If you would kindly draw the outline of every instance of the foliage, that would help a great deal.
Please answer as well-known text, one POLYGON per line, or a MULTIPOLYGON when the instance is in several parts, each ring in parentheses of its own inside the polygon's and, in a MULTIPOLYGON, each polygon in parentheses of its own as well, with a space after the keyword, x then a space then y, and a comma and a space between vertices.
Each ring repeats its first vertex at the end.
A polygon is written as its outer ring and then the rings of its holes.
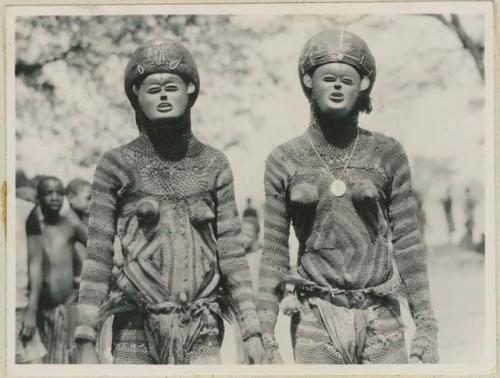
POLYGON ((76 176, 90 177, 98 157, 105 151, 133 138, 138 133, 123 88, 123 71, 130 53, 144 41, 159 37, 179 39, 191 50, 198 64, 201 77, 201 93, 193 111, 194 131, 202 140, 223 150, 228 154, 234 170, 239 200, 250 195, 261 201, 263 196, 261 185, 264 159, 273 147, 303 132, 308 122, 308 105, 301 91, 297 75, 297 60, 304 42, 314 33, 325 28, 344 26, 366 39, 377 59, 377 79, 373 94, 375 111, 361 120, 362 126, 392 135, 402 142, 417 170, 425 166, 425 172, 415 176, 416 185, 422 188, 432 184, 432 171, 450 171, 447 180, 479 179, 477 165, 482 163, 482 142, 484 138, 482 125, 483 87, 477 53, 482 56, 482 17, 476 16, 436 15, 431 17, 419 15, 279 16, 233 16, 160 15, 148 16, 19 17, 16 23, 16 116, 17 166, 31 175, 48 173, 55 174, 67 181, 76 176), (455 27, 458 19, 462 35, 455 27))

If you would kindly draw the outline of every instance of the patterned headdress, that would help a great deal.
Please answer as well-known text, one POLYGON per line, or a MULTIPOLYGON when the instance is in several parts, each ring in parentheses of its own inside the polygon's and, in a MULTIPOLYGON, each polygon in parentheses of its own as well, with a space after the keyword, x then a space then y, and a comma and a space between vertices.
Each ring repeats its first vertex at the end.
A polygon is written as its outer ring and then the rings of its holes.
POLYGON ((190 104, 193 105, 199 93, 200 83, 198 72, 194 59, 188 50, 181 44, 172 40, 165 39, 161 40, 155 40, 147 43, 138 48, 133 54, 128 63, 125 70, 125 80, 124 82, 126 95, 134 108, 138 105, 136 96, 133 90, 134 84, 139 84, 149 75, 157 73, 172 73, 181 77, 184 81, 193 83, 195 87, 195 92, 190 95, 190 104))
POLYGON ((357 70, 361 77, 368 77, 370 80, 370 85, 366 92, 368 95, 373 87, 376 75, 376 69, 375 60, 365 41, 358 36, 342 29, 334 29, 320 32, 312 37, 306 42, 299 59, 299 75, 304 92, 309 95, 310 89, 304 86, 302 79, 306 73, 311 74, 320 66, 329 63, 344 63, 350 65, 357 70))

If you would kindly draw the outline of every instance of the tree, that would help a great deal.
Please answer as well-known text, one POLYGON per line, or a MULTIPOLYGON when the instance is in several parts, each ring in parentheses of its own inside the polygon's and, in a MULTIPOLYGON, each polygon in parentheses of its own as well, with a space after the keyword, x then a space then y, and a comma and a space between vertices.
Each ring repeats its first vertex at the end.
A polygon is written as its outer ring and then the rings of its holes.
POLYGON ((482 80, 484 81, 484 40, 480 39, 476 41, 468 34, 463 25, 458 14, 452 14, 448 17, 441 14, 430 14, 429 16, 433 17, 440 21, 447 28, 456 34, 463 46, 472 56, 482 80))
MULTIPOLYGON (((482 109, 482 81, 469 80, 464 92, 462 77, 474 71, 475 62, 453 33, 446 33, 438 40, 434 35, 441 32, 444 24, 428 17, 377 15, 228 16, 163 15, 159 16, 73 16, 19 17, 16 22, 16 113, 17 165, 30 176, 49 173, 59 175, 64 181, 79 176, 90 178, 98 158, 105 151, 130 140, 137 135, 133 113, 123 90, 123 70, 131 53, 144 41, 159 37, 173 38, 186 44, 198 62, 201 78, 201 92, 192 114, 194 130, 201 140, 225 151, 230 159, 237 182, 237 197, 253 196, 258 202, 263 192, 254 193, 262 175, 263 161, 273 147, 303 132, 308 123, 308 107, 297 76, 297 60, 305 40, 320 30, 342 26, 364 37, 376 54, 378 73, 373 93, 375 109, 362 124, 395 137, 407 147, 412 159, 421 155, 440 162, 443 150, 448 150, 444 164, 455 170, 459 156, 456 152, 470 149, 469 142, 483 139, 480 120, 482 109), (448 145, 458 123, 465 137, 455 146, 448 145), (423 135, 434 135, 429 140, 413 143, 423 135), (435 124, 447 132, 436 135, 435 124)), ((473 38, 464 16, 459 16, 460 24, 474 43, 480 44, 479 38, 473 38)), ((475 175, 478 170, 460 168, 456 175, 475 175)), ((453 27, 451 14, 440 16, 453 27)), ((474 18, 472 25, 482 25, 481 18, 474 18)))

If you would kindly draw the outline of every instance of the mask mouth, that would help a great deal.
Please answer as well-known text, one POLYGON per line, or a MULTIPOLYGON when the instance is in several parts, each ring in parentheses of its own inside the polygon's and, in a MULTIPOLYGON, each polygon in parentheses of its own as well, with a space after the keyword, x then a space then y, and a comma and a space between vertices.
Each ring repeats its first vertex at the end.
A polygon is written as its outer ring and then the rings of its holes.
POLYGON ((345 98, 343 94, 339 92, 333 92, 335 93, 331 93, 328 98, 332 101, 338 103, 339 103, 345 100, 343 99, 345 98))
POLYGON ((173 108, 172 104, 171 104, 167 102, 161 102, 157 107, 157 109, 159 112, 166 113, 170 112, 173 108))

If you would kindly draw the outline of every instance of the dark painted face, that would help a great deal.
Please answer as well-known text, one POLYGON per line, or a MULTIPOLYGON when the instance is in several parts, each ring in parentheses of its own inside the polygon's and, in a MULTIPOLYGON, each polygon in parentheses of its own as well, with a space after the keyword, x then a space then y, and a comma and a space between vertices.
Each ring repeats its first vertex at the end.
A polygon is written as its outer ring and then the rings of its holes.
POLYGON ((361 78, 357 71, 351 66, 343 63, 329 63, 316 68, 310 80, 312 100, 316 102, 316 106, 323 115, 327 115, 335 119, 341 119, 351 114, 355 106, 361 90, 361 78))
POLYGON ((141 84, 140 87, 135 89, 139 104, 147 118, 152 122, 170 121, 179 118, 186 112, 189 101, 189 94, 194 92, 194 86, 191 84, 187 85, 182 78, 177 75, 169 73, 158 73, 147 76, 141 84))
POLYGON ((55 179, 48 179, 43 182, 39 189, 38 194, 38 199, 40 203, 41 208, 44 213, 49 212, 52 214, 57 214, 60 210, 63 204, 64 194, 64 189, 62 184, 59 180, 55 179))

